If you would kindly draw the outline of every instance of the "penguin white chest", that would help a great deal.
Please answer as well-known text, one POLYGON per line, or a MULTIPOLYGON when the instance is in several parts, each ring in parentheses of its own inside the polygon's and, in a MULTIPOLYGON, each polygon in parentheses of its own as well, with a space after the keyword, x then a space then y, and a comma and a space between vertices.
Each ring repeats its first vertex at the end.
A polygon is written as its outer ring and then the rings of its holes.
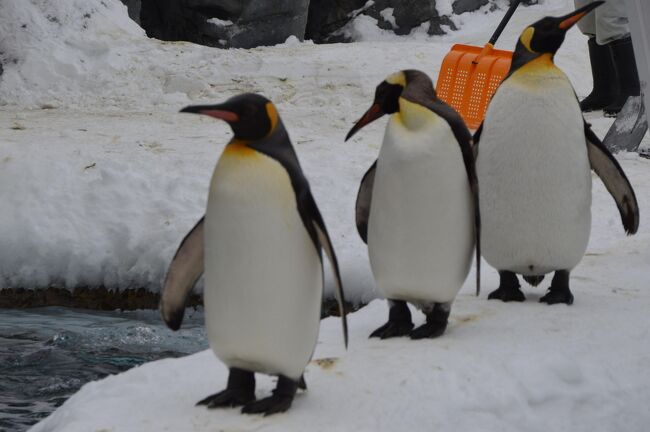
POLYGON ((564 74, 551 63, 524 66, 503 83, 495 95, 488 109, 480 139, 477 169, 479 182, 482 225, 482 254, 493 267, 526 275, 539 275, 562 269, 570 270, 578 264, 586 248, 590 232, 591 178, 582 114, 570 83, 564 74))
POLYGON ((400 101, 402 114, 391 115, 377 162, 368 226, 368 244, 371 267, 378 287, 387 298, 405 300, 424 308, 434 303, 452 301, 465 280, 471 264, 473 245, 473 207, 469 183, 460 148, 448 123, 424 107, 408 105, 400 101), (405 116, 409 116, 410 125, 405 120, 405 116))
POLYGON ((273 159, 241 145, 230 144, 219 160, 211 182, 205 221, 205 314, 208 337, 212 348, 218 357, 228 366, 272 374, 282 374, 294 379, 299 378, 313 353, 318 333, 322 292, 322 267, 319 255, 297 211, 296 199, 289 176, 285 169, 273 159))

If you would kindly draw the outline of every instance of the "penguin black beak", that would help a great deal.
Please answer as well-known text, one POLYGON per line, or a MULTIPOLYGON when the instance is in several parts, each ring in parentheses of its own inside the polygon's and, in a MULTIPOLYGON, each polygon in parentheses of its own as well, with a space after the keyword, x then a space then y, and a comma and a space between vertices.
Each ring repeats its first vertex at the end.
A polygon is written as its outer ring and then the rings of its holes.
POLYGON ((366 112, 357 122, 348 133, 345 139, 347 141, 358 131, 366 125, 381 117, 385 114, 381 107, 378 103, 374 103, 366 112))
POLYGON ((567 31, 582 18, 592 10, 606 2, 602 1, 595 1, 563 17, 559 18, 560 22, 558 26, 561 30, 567 31))
POLYGON ((196 105, 194 106, 188 106, 184 108, 179 112, 184 113, 191 113, 207 115, 211 117, 223 120, 229 123, 239 122, 239 116, 235 113, 229 110, 225 109, 224 105, 196 105))

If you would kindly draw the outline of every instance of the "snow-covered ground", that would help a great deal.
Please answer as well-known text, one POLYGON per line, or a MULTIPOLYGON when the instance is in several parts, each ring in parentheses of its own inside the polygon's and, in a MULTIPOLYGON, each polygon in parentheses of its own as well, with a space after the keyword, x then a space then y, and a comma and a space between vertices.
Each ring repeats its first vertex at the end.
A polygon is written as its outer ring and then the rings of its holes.
MULTIPOLYGON (((376 296, 365 249, 354 228, 353 204, 359 180, 377 154, 385 122, 377 121, 345 144, 342 137, 369 105, 377 82, 401 68, 419 68, 435 76, 444 55, 455 42, 483 45, 501 15, 477 12, 453 18, 461 30, 443 37, 397 37, 371 28, 363 21, 353 24, 366 42, 342 45, 314 45, 293 40, 279 46, 247 50, 217 50, 184 43, 163 43, 145 38, 142 31, 126 17, 126 9, 115 0, 29 1, 0 2, 1 49, 6 66, 0 85, 0 287, 103 286, 120 289, 144 286, 156 291, 177 244, 203 212, 210 174, 230 132, 224 123, 176 112, 189 103, 217 102, 244 91, 262 92, 278 105, 337 248, 348 298, 364 302, 376 296), (22 49, 6 50, 13 42, 22 49)), ((650 425, 650 352, 648 319, 650 267, 650 162, 632 154, 618 156, 637 192, 641 209, 641 230, 635 237, 625 237, 614 202, 594 176, 593 230, 587 254, 573 274, 574 306, 547 306, 536 303, 549 281, 537 289, 527 288, 528 303, 512 305, 484 300, 497 283, 496 272, 484 265, 484 292, 479 299, 472 296, 472 274, 457 299, 447 333, 436 341, 368 340, 366 336, 386 319, 386 308, 377 300, 350 317, 350 350, 343 351, 339 323, 333 318, 324 319, 314 362, 307 369, 308 392, 299 395, 290 413, 267 418, 242 416, 235 410, 210 411, 194 407, 195 401, 224 387, 227 370, 207 351, 183 359, 158 361, 86 386, 33 431, 274 430, 322 430, 643 431, 650 425)), ((555 59, 583 98, 591 85, 585 38, 574 28, 555 59)), ((540 5, 518 10, 496 46, 511 50, 521 29, 542 16, 563 14, 573 8, 571 0, 546 0, 540 5)), ((611 121, 593 113, 588 119, 602 137, 611 121)), ((272 380, 260 378, 258 397, 271 391, 272 380)))

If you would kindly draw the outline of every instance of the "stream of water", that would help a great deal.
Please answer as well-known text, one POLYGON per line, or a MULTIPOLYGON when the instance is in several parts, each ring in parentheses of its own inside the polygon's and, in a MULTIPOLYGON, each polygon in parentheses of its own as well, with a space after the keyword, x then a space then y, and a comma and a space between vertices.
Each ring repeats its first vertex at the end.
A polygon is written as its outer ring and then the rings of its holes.
POLYGON ((188 310, 181 331, 173 332, 166 328, 157 311, 109 312, 88 311, 54 307, 24 310, 0 309, 0 431, 23 431, 48 415, 87 382, 126 370, 142 363, 168 357, 178 357, 199 351, 207 348, 202 312, 188 310))

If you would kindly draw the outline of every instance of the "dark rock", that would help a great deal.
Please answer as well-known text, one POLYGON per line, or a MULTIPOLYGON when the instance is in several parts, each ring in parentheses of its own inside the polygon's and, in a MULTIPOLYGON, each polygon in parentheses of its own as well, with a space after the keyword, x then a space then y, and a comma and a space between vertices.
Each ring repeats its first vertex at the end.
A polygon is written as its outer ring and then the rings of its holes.
POLYGON ((373 5, 366 9, 363 13, 372 17, 378 20, 379 27, 391 30, 396 34, 401 35, 406 35, 410 33, 413 28, 417 27, 426 22, 439 18, 435 5, 435 0, 376 0, 373 5), (386 9, 392 9, 392 15, 394 24, 385 18, 386 9))
POLYGON ((226 47, 249 48, 262 45, 271 45, 283 42, 292 35, 303 41, 307 19, 309 0, 143 0, 140 15, 140 21, 148 36, 164 40, 184 40, 210 46, 228 48, 226 47), (213 18, 218 19, 208 23, 213 18))
POLYGON ((452 9, 454 14, 458 15, 467 12, 475 11, 476 10, 488 3, 489 0, 455 0, 452 5, 452 9))
MULTIPOLYGON (((44 289, 39 289, 9 288, 0 290, 0 308, 27 308, 51 306, 58 306, 99 310, 111 310, 120 309, 124 310, 147 309, 157 309, 160 297, 158 293, 154 293, 143 288, 135 289, 127 289, 119 291, 107 289, 103 287, 93 288, 77 288, 72 291, 62 288, 51 287, 44 289)), ((200 295, 192 294, 187 306, 197 306, 203 303, 200 295)))
MULTIPOLYGON (((12 288, 0 289, 0 308, 10 308, 19 309, 52 306, 57 306, 95 310, 118 310, 157 309, 160 301, 160 295, 142 288, 136 289, 127 289, 119 291, 107 289, 103 287, 93 288, 78 288, 72 291, 64 288, 51 287, 44 289, 36 289, 12 288)), ((338 308, 336 300, 332 298, 324 298, 321 310, 321 318, 332 316, 338 316, 338 308)), ((195 307, 203 304, 202 295, 192 294, 189 299, 187 307, 195 307)), ((354 305, 347 302, 344 305, 346 311, 350 313, 362 308, 365 304, 354 305)))
POLYGON ((331 40, 334 33, 350 21, 353 16, 353 12, 362 9, 367 0, 311 0, 309 5, 308 18, 306 29, 305 38, 312 40, 317 43, 322 43, 331 40))
POLYGON ((140 25, 140 18, 141 0, 121 0, 123 4, 127 6, 129 17, 140 25))

